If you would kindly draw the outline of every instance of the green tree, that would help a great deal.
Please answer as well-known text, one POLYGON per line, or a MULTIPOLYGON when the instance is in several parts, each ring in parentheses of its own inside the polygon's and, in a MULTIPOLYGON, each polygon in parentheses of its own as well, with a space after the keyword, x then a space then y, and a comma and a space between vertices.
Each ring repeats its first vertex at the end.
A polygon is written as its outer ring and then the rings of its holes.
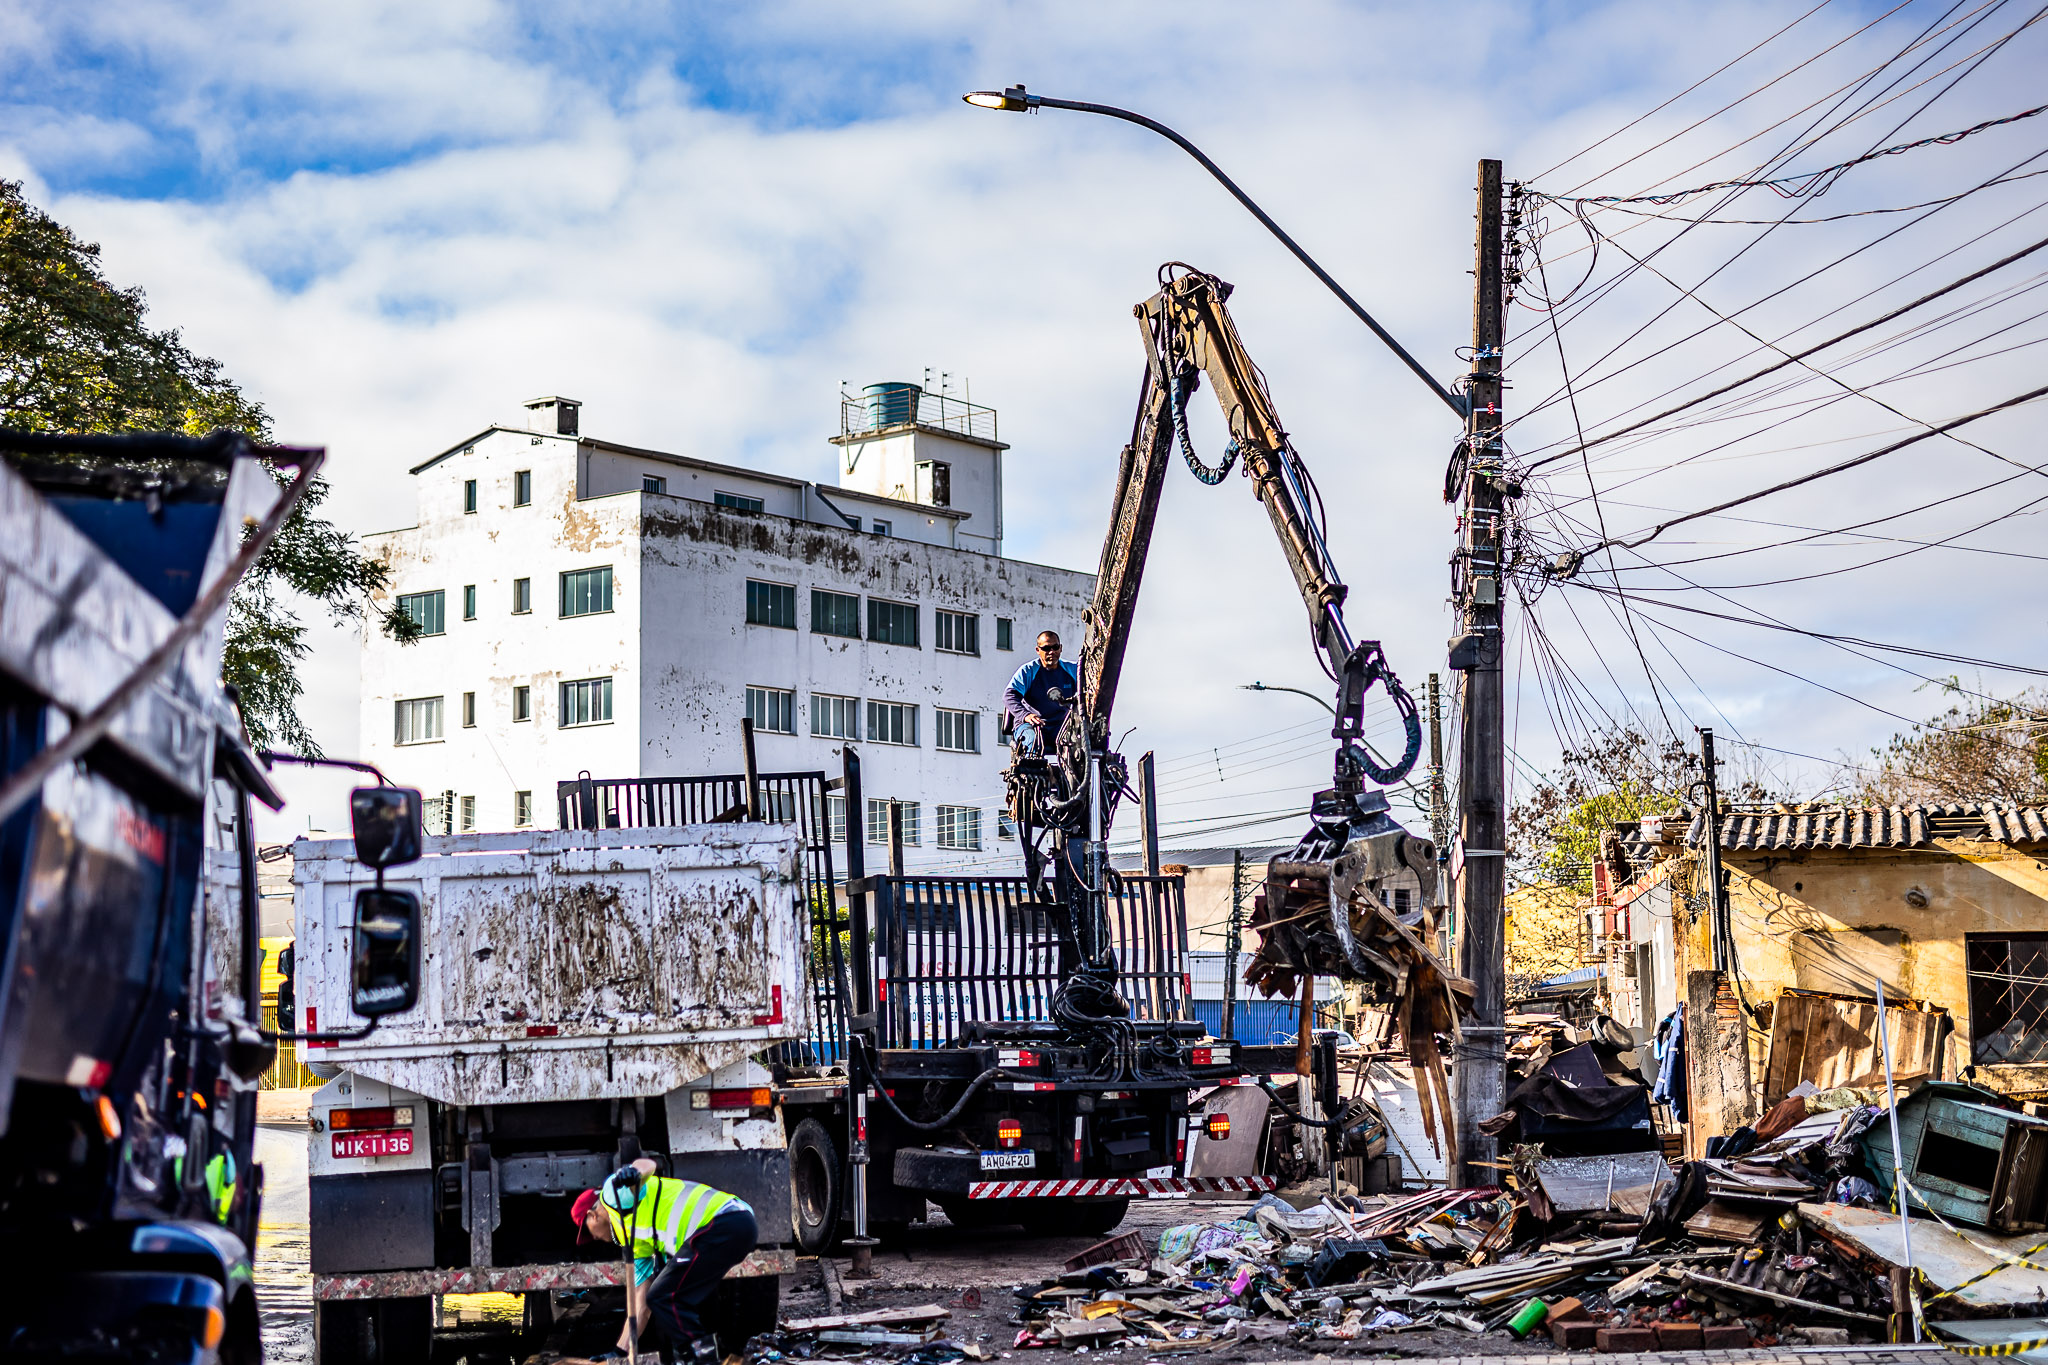
POLYGON ((1955 701, 1942 713, 1904 733, 1894 735, 1886 748, 1872 751, 1879 766, 1864 779, 1859 797, 1866 804, 1884 806, 1988 801, 2005 805, 2048 801, 2048 693, 2032 688, 2006 700, 1965 692, 1955 678, 1940 685, 1955 701))
MULTIPOLYGON (((1617 859, 1612 833, 1616 826, 1695 805, 1700 796, 1691 789, 1700 777, 1698 755, 1674 736, 1657 743, 1631 726, 1618 726, 1591 733, 1581 747, 1564 751, 1557 772, 1550 773, 1510 809, 1508 843, 1515 882, 1525 886, 1559 885, 1587 895, 1593 891, 1593 866, 1603 858, 1617 859)), ((1723 801, 1760 802, 1773 799, 1762 771, 1731 755, 1719 759, 1718 789, 1723 801)))
MULTIPOLYGON (((198 436, 220 428, 239 430, 256 442, 270 439, 270 420, 263 407, 223 374, 219 362, 190 351, 175 330, 152 330, 140 288, 117 289, 101 274, 98 245, 84 242, 24 197, 20 183, 0 181, 0 426, 35 432, 79 434, 166 431, 198 436)), ((223 679, 240 690, 246 726, 256 744, 317 754, 318 748, 298 713, 306 629, 282 598, 288 591, 316 601, 338 620, 360 617, 389 576, 387 567, 358 553, 353 537, 312 514, 329 490, 316 480, 230 601, 223 679)), ((380 609, 381 628, 398 639, 416 638, 417 627, 394 609, 380 609)))

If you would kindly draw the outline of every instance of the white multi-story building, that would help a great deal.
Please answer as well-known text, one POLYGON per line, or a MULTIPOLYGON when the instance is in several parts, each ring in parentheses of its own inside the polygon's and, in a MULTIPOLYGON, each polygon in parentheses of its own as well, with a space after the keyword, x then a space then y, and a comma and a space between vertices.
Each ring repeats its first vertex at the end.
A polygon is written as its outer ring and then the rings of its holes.
POLYGON ((392 567, 390 593, 425 632, 409 645, 366 630, 362 666, 362 750, 395 779, 428 793, 430 828, 493 830, 556 825, 559 780, 739 772, 742 716, 753 717, 761 772, 839 771, 841 745, 852 740, 862 751, 870 842, 885 842, 887 800, 905 802, 906 861, 924 865, 985 859, 1014 844, 999 843, 1001 690, 1044 628, 1059 631, 1075 654, 1093 576, 1002 556, 1001 444, 992 411, 906 385, 877 385, 843 403, 836 487, 583 435, 577 402, 554 397, 531 401, 525 426, 493 425, 413 467, 419 510, 415 526, 365 537, 366 550, 392 567))

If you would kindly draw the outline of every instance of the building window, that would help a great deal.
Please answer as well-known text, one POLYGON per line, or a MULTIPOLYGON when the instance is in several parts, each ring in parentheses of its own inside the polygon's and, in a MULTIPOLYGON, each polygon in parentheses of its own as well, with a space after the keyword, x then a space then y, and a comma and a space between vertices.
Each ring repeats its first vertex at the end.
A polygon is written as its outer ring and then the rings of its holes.
POLYGON ((464 795, 459 798, 459 818, 458 831, 464 833, 474 832, 476 826, 476 797, 472 795, 464 795))
POLYGON ((831 794, 827 796, 828 839, 833 842, 845 843, 847 835, 847 814, 846 799, 844 795, 831 794))
POLYGON ((1978 1065, 2018 1065, 2048 1061, 2048 933, 2010 933, 1994 935, 1968 934, 1964 935, 1969 997, 1972 1063, 1978 1065))
POLYGON ((746 710, 753 723, 756 732, 794 734, 794 692, 790 690, 763 687, 747 686, 746 691, 746 710))
POLYGON ((560 684, 560 699, 559 726, 563 728, 611 722, 612 718, 612 678, 605 678, 567 681, 560 684))
MULTIPOLYGON (((892 801, 880 798, 868 798, 866 804, 867 843, 887 846, 889 842, 889 810, 892 801)), ((901 809, 902 840, 907 847, 920 843, 920 802, 895 802, 901 809)))
POLYGON ((939 805, 936 809, 938 846, 943 849, 977 851, 981 850, 981 811, 974 807, 939 805))
POLYGON ((513 796, 513 822, 515 827, 522 828, 531 826, 533 822, 533 797, 531 791, 514 791, 513 796))
POLYGON ((730 510, 756 513, 764 511, 764 502, 760 498, 720 491, 714 491, 714 502, 716 506, 730 510))
POLYGON ((446 794, 422 798, 422 818, 423 832, 430 835, 449 833, 450 807, 452 798, 446 794))
POLYGON ((560 596, 559 615, 564 618, 612 612, 612 569, 607 567, 565 572, 560 575, 560 596))
POLYGON ((890 521, 877 518, 871 523, 874 535, 886 537, 892 535, 892 525, 890 521))
POLYGON ((971 655, 979 655, 978 620, 977 614, 935 610, 935 648, 940 651, 971 655))
POLYGON ((463 589, 463 620, 476 620, 477 608, 477 590, 475 585, 466 585, 463 589))
POLYGON ((997 812, 997 838, 1005 840, 1013 840, 1017 838, 1017 831, 1015 821, 1007 811, 997 812))
POLYGON ((1013 651, 1013 619, 997 617, 995 621, 996 642, 996 649, 1003 651, 1013 651))
POLYGON ((651 475, 642 475, 641 485, 643 493, 666 495, 666 477, 651 475))
POLYGON ((532 500, 532 471, 521 470, 513 474, 513 506, 529 506, 532 500))
POLYGON ((919 613, 916 605, 891 602, 870 597, 868 601, 868 640, 875 642, 917 647, 919 643, 919 613))
POLYGON ((873 745, 915 745, 918 741, 918 708, 899 702, 868 702, 868 744, 873 745))
POLYGON ((858 740, 859 736, 859 701, 854 698, 813 693, 811 715, 812 733, 814 737, 858 740))
POLYGON ((474 728, 476 724, 476 694, 472 691, 462 693, 462 724, 464 728, 474 728))
POLYGON ((935 708, 935 746, 941 750, 966 753, 979 753, 978 732, 979 712, 935 708))
POLYGON ((440 635, 445 633, 445 593, 440 590, 402 595, 395 600, 399 612, 408 617, 418 626, 422 635, 440 635))
POLYGON ((464 480, 463 491, 463 510, 465 514, 474 514, 478 511, 477 479, 464 480))
POLYGON ((917 724, 918 710, 917 705, 869 701, 866 710, 866 729, 868 742, 914 746, 918 744, 917 724))
POLYGON ((531 580, 527 578, 518 578, 513 581, 513 599, 512 610, 513 614, 525 614, 531 612, 531 580))
POLYGON ((1398 914, 1405 914, 1410 911, 1412 903, 1412 893, 1410 888, 1394 888, 1392 909, 1398 914))
POLYGON ((432 697, 397 701, 395 709, 395 743, 402 745, 434 741, 443 738, 443 697, 432 697))
POLYGON ((855 639, 861 638, 860 597, 813 588, 811 595, 812 632, 855 639))
POLYGON ((746 623, 789 629, 796 629, 796 595, 794 586, 749 580, 746 586, 746 623))
POLYGON ((527 685, 515 685, 512 690, 512 721, 517 722, 530 721, 532 716, 531 701, 531 687, 527 685))

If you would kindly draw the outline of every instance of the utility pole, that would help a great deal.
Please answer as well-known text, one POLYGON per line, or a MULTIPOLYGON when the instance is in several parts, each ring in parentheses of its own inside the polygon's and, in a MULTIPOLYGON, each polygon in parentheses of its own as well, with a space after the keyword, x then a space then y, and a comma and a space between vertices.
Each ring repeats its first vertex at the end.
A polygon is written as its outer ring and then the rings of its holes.
POLYGON ((1234 1012, 1237 978, 1237 965, 1241 944, 1241 913, 1244 863, 1243 851, 1234 850, 1230 910, 1227 922, 1221 1017, 1221 1036, 1227 1040, 1234 1040, 1234 1012))
POLYGON ((1451 664, 1465 673, 1462 701, 1457 919, 1460 931, 1459 971, 1476 986, 1471 1020, 1465 1024, 1454 1067, 1456 1136, 1463 1169, 1451 1177, 1465 1187, 1495 1183, 1495 1142, 1480 1131, 1478 1123, 1500 1112, 1505 1096, 1504 980, 1505 807, 1502 538, 1502 355, 1506 304, 1503 274, 1503 185, 1499 160, 1478 162, 1473 349, 1466 393, 1468 404, 1462 498, 1460 637, 1454 642, 1451 664))
POLYGON ((1700 736, 1705 792, 1705 811, 1702 823, 1706 845, 1705 856, 1708 885, 1713 970, 1727 974, 1734 969, 1734 950, 1731 919, 1723 886, 1719 841, 1719 812, 1713 732, 1709 727, 1698 730, 1700 736))
POLYGON ((1428 675, 1426 691, 1429 752, 1429 779, 1428 790, 1431 838, 1435 853, 1437 877, 1430 899, 1432 907, 1444 911, 1440 918, 1438 950, 1448 961, 1453 960, 1452 948, 1456 936, 1449 911, 1449 889, 1445 873, 1450 837, 1447 787, 1444 779, 1440 674, 1433 672, 1428 675))

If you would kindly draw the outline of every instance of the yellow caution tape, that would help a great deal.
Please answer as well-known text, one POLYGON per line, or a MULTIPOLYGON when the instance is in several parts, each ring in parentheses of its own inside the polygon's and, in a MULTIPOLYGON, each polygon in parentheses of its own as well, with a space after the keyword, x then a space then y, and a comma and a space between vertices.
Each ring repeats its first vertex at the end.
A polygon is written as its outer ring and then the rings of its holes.
MULTIPOLYGON (((1976 1357, 2009 1357, 2048 1347, 2048 1336, 1986 1345, 1970 1344, 1945 1337, 1925 1318, 1921 1290, 1923 1277, 1919 1269, 1908 1267, 1908 1275, 1912 1316, 1921 1337, 1954 1354, 1976 1357)), ((1900 1173, 1895 1173, 1899 1190, 1918 1198, 1925 1209, 1942 1227, 1981 1252, 2002 1262, 1953 1287, 1929 1296, 1930 1301, 1954 1294, 2014 1264, 2040 1270, 2048 1269, 2025 1258, 2048 1248, 2048 1240, 2030 1249, 2022 1255, 2015 1256, 1990 1248, 1970 1237, 1944 1219, 1900 1173)))

